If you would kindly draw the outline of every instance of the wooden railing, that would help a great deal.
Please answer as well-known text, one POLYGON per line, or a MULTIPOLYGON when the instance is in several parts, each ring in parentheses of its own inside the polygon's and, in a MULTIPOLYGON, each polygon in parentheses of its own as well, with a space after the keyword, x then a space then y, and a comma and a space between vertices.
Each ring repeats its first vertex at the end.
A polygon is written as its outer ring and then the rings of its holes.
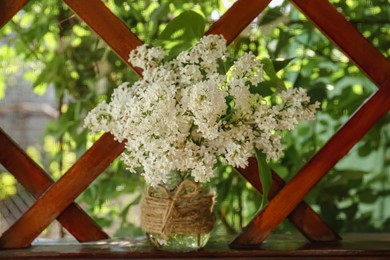
MULTIPOLYGON (((290 0, 298 9, 357 65, 379 88, 351 117, 345 124, 287 184, 274 172, 270 197, 270 203, 253 220, 232 243, 232 247, 248 246, 258 244, 265 240, 284 219, 288 218, 306 238, 312 241, 335 241, 341 239, 303 200, 308 193, 327 173, 369 130, 390 108, 390 62, 376 49, 326 0, 290 0)), ((18 248, 27 247, 56 217, 63 226, 81 242, 100 240, 108 237, 81 208, 74 203, 75 198, 91 184, 124 149, 124 145, 116 142, 110 134, 106 133, 56 182, 28 157, 8 135, 1 130, 0 135, 0 161, 37 200, 0 238, 0 248, 18 248)), ((100 0, 81 1, 77 0, 64 0, 64 2, 104 40, 126 64, 130 65, 127 60, 129 52, 142 43, 100 0)), ((271 0, 238 0, 221 18, 210 27, 207 34, 222 34, 229 43, 256 17, 268 6, 271 0)), ((24 0, 0 0, 0 27, 6 24, 28 1, 24 0)), ((240 170, 241 174, 257 189, 261 192, 261 184, 258 178, 256 161, 251 160, 248 168, 240 170)), ((141 76, 141 70, 134 70, 141 76)))

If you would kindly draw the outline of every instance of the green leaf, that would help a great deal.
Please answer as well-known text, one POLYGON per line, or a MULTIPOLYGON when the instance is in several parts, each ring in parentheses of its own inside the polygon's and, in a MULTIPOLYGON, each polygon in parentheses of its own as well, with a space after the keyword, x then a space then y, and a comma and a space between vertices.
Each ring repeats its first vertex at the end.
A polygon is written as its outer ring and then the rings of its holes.
POLYGON ((170 49, 168 57, 168 59, 171 59, 175 57, 183 51, 185 51, 193 47, 193 46, 194 45, 189 42, 181 42, 177 44, 172 46, 171 48, 167 48, 165 49, 170 49))
POLYGON ((268 80, 261 82, 256 86, 250 86, 249 91, 253 94, 259 94, 264 97, 271 96, 274 92, 273 87, 274 89, 274 84, 272 81, 268 80))
POLYGON ((206 23, 205 24, 205 19, 201 15, 196 12, 192 11, 185 11, 175 18, 170 22, 159 36, 159 40, 176 40, 191 41, 199 39, 203 36, 206 23))
POLYGON ((357 194, 360 203, 372 204, 373 203, 376 201, 378 196, 377 195, 374 191, 368 188, 365 188, 365 189, 358 191, 357 194))
POLYGON ((261 61, 261 62, 264 66, 263 65, 264 72, 268 75, 273 75, 275 74, 275 70, 272 60, 268 58, 263 58, 261 61))
POLYGON ((234 58, 232 57, 226 57, 226 59, 224 60, 220 59, 219 61, 218 59, 218 73, 222 75, 226 75, 226 74, 230 69, 234 63, 234 58))
POLYGON ((276 73, 281 70, 285 68, 293 59, 295 59, 293 56, 292 58, 284 59, 280 59, 272 60, 272 61, 274 68, 274 69, 276 73))
POLYGON ((273 22, 283 16, 283 14, 281 11, 281 7, 274 7, 276 8, 271 8, 266 12, 264 16, 261 20, 259 24, 260 25, 265 25, 269 23, 273 22))
MULTIPOLYGON (((131 16, 132 17, 138 22, 143 21, 143 16, 141 12, 140 7, 138 7, 138 3, 137 1, 131 2, 133 1, 129 1, 128 3, 130 7, 128 11, 127 11, 131 16)), ((122 1, 118 1, 121 2, 123 2, 117 6, 120 6, 122 5, 126 2, 122 1)))
POLYGON ((257 149, 255 149, 256 157, 258 165, 259 175, 260 180, 261 182, 263 193, 261 204, 261 210, 265 205, 268 201, 268 197, 270 190, 270 189, 272 182, 272 174, 271 169, 266 160, 266 155, 257 149))
POLYGON ((165 17, 167 17, 169 13, 169 3, 165 2, 155 9, 151 15, 150 19, 151 29, 151 35, 153 35, 157 32, 159 24, 159 21, 165 17))
POLYGON ((129 213, 130 208, 135 205, 139 204, 140 200, 141 200, 141 196, 140 195, 138 196, 132 201, 122 210, 120 214, 122 224, 123 223, 125 223, 128 215, 129 213))
POLYGON ((157 40, 157 44, 163 45, 165 49, 169 50, 170 52, 168 56, 171 58, 176 54, 193 46, 204 34, 205 27, 206 23, 204 17, 196 12, 192 11, 185 11, 178 16, 173 19, 165 28, 161 33, 157 40))
POLYGON ((308 92, 308 96, 310 97, 311 102, 319 101, 320 102, 327 98, 327 93, 326 85, 322 83, 318 83, 311 87, 308 92))
POLYGON ((265 58, 261 60, 261 63, 264 65, 263 68, 264 71, 268 76, 276 89, 280 91, 285 90, 286 90, 286 87, 282 79, 279 78, 276 73, 277 72, 271 59, 267 58, 265 58))
POLYGON ((59 72, 63 70, 64 65, 66 62, 64 57, 60 55, 58 55, 53 58, 53 59, 49 61, 45 68, 43 69, 38 77, 34 83, 33 86, 34 91, 39 92, 39 94, 43 94, 50 83, 54 82, 58 79, 59 73, 59 72))
POLYGON ((277 44, 274 53, 272 53, 273 58, 274 57, 278 57, 282 50, 286 48, 288 45, 287 43, 289 42, 290 38, 294 37, 294 36, 290 31, 285 29, 279 28, 279 34, 277 44))
POLYGON ((159 7, 154 10, 150 18, 150 19, 156 23, 158 22, 158 20, 162 18, 167 16, 169 12, 169 3, 165 2, 166 3, 162 3, 159 7))

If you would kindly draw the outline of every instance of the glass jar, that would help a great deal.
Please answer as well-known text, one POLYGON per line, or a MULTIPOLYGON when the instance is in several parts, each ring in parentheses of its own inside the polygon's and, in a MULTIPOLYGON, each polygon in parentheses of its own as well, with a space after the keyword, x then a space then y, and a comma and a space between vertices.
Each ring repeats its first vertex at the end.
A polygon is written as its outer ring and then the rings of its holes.
POLYGON ((185 252, 197 250, 205 246, 209 239, 215 220, 213 209, 215 198, 215 192, 209 189, 209 187, 200 184, 186 178, 184 174, 173 172, 170 176, 166 184, 155 187, 148 187, 143 195, 141 202, 141 226, 146 233, 149 240, 157 249, 166 251, 185 252))

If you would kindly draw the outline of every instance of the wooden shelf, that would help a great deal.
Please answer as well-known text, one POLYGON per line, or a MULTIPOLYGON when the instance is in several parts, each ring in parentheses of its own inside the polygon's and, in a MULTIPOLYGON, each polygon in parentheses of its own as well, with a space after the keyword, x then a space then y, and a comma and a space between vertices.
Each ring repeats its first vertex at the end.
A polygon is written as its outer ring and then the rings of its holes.
POLYGON ((345 240, 334 242, 310 243, 300 236, 272 235, 264 242, 260 246, 248 249, 231 249, 227 246, 231 240, 228 238, 222 238, 212 241, 203 249, 197 252, 183 253, 173 253, 158 251, 154 250, 143 238, 127 240, 106 240, 98 242, 80 243, 75 241, 63 240, 41 240, 35 241, 31 247, 23 249, 18 249, 4 250, 0 251, 0 259, 71 259, 121 259, 125 258, 130 259, 184 259, 188 258, 195 259, 305 259, 384 259, 390 259, 390 234, 349 234, 343 236, 345 240))

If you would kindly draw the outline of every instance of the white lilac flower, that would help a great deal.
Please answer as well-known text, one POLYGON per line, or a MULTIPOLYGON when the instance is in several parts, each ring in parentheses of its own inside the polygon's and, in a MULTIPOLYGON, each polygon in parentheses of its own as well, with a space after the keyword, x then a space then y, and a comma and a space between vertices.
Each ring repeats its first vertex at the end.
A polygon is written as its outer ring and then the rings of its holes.
POLYGON ((311 104, 305 90, 292 88, 273 94, 282 101, 276 104, 258 94, 251 93, 250 88, 259 84, 263 76, 263 65, 252 53, 248 53, 237 59, 227 75, 218 73, 219 62, 228 56, 225 39, 219 35, 210 35, 202 38, 199 43, 190 50, 181 52, 174 60, 164 61, 165 54, 161 48, 150 48, 144 45, 138 47, 130 53, 129 60, 133 66, 143 68, 143 79, 136 82, 131 86, 126 82, 113 91, 110 103, 102 102, 85 117, 85 125, 95 132, 104 131, 112 133, 118 142, 125 142, 125 151, 122 155, 122 159, 130 171, 140 173, 148 184, 155 186, 167 181, 169 173, 173 171, 190 172, 196 182, 208 182, 214 175, 214 168, 218 157, 233 167, 247 167, 248 157, 253 157, 256 149, 262 151, 268 159, 276 159, 282 154, 281 131, 294 129, 301 120, 313 119, 319 103, 311 104))
POLYGON ((165 53, 163 49, 159 47, 148 48, 148 46, 144 44, 135 48, 134 51, 131 52, 129 56, 129 61, 134 65, 132 66, 138 67, 144 70, 153 68, 159 65, 162 60, 165 56, 165 53))

